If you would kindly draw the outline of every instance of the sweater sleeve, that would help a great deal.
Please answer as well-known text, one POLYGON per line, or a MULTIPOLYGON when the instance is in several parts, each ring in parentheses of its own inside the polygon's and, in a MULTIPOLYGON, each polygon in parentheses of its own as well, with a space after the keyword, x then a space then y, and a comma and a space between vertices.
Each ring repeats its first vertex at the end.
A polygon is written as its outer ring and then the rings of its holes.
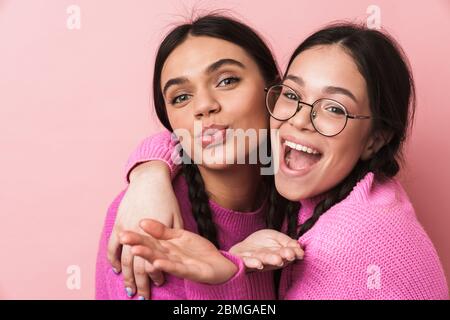
POLYGON ((221 250, 221 253, 238 267, 237 273, 229 280, 221 284, 216 285, 204 284, 187 280, 185 280, 185 286, 187 299, 196 300, 272 300, 276 298, 273 277, 273 272, 260 272, 246 273, 244 264, 241 258, 221 250))
POLYGON ((106 300, 115 298, 111 291, 111 287, 115 282, 120 283, 116 278, 119 277, 112 272, 112 268, 107 258, 107 253, 108 241, 114 226, 115 219, 119 205, 126 191, 122 191, 114 200, 110 205, 107 212, 99 243, 96 264, 95 287, 95 299, 100 300, 106 300))
POLYGON ((432 243, 416 218, 412 207, 398 206, 348 206, 340 208, 340 212, 330 212, 323 215, 310 232, 305 234, 300 240, 305 252, 304 260, 294 266, 285 280, 289 285, 284 299, 306 299, 393 300, 397 299, 404 300, 448 299, 447 285, 441 264, 432 243))
POLYGON ((168 165, 171 175, 172 180, 176 175, 180 167, 181 160, 178 154, 179 146, 177 138, 170 132, 166 130, 152 136, 145 138, 130 156, 125 167, 126 181, 129 184, 129 176, 132 170, 138 165, 145 162, 156 160, 164 161, 168 165))

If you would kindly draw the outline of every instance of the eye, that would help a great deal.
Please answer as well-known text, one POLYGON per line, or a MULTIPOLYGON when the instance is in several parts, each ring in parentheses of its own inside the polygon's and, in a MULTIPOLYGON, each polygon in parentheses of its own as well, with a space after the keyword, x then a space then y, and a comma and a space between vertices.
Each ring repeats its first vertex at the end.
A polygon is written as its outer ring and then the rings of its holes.
POLYGON ((232 84, 236 83, 240 81, 240 78, 236 77, 228 77, 228 78, 221 80, 217 86, 217 87, 221 87, 228 86, 232 84))
POLYGON ((186 101, 190 98, 190 95, 186 94, 182 94, 177 96, 171 100, 171 104, 173 104, 173 105, 182 103, 186 101))
POLYGON ((287 91, 288 92, 284 92, 283 94, 287 99, 292 100, 296 100, 297 102, 298 98, 294 93, 287 91))
POLYGON ((325 110, 339 116, 344 115, 346 114, 342 107, 335 105, 330 105, 326 107, 325 110))

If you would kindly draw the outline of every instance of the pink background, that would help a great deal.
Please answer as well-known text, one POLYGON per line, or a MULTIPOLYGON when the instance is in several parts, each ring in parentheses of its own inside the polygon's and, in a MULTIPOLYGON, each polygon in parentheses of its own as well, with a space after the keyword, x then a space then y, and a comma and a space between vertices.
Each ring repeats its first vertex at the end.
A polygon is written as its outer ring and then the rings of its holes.
POLYGON ((289 55, 305 36, 324 24, 337 19, 366 21, 368 5, 375 4, 381 8, 381 24, 399 40, 411 60, 418 90, 418 106, 417 119, 407 153, 407 168, 402 174, 402 180, 416 208, 420 220, 434 242, 449 278, 450 274, 450 169, 450 145, 448 138, 450 131, 450 85, 450 1, 435 0, 422 3, 407 1, 302 1, 298 0, 258 1, 148 1, 66 0, 42 1, 0 0, 0 146, 1 150, 0 223, 0 299, 91 299, 94 293, 94 268, 97 243, 108 204, 124 186, 123 169, 127 157, 140 140, 158 129, 149 101, 153 58, 158 43, 171 24, 181 21, 180 15, 187 16, 191 7, 209 9, 226 8, 261 32, 271 44, 282 67, 286 64, 289 55), (81 30, 70 30, 66 27, 67 7, 73 3, 81 7, 81 30), (66 268, 74 264, 81 268, 81 289, 68 290, 66 268))

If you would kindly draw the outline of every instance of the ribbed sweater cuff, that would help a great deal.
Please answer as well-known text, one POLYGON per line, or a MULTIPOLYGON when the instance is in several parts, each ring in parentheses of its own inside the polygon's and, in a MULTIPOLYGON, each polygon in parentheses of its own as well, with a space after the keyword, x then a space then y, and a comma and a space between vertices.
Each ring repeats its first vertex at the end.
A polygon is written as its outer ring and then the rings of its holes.
POLYGON ((165 162, 169 168, 172 181, 180 169, 179 162, 180 164, 180 159, 176 151, 177 140, 172 138, 172 134, 168 131, 165 131, 144 139, 135 151, 130 156, 126 165, 125 170, 126 183, 129 183, 129 176, 132 170, 138 165, 142 163, 154 160, 157 160, 165 162))
POLYGON ((249 284, 245 271, 243 260, 227 252, 221 250, 222 255, 234 263, 238 268, 237 273, 229 280, 221 284, 211 285, 185 280, 185 286, 188 299, 197 300, 227 300, 250 299, 249 295, 250 291, 249 284))

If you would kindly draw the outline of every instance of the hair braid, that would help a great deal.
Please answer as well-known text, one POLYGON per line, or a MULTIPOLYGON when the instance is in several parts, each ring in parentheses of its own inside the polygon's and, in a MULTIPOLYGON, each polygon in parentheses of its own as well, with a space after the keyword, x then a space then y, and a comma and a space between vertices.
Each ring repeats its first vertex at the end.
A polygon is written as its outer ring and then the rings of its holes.
POLYGON ((333 206, 347 197, 351 192, 356 185, 365 175, 369 171, 369 167, 367 162, 360 161, 355 167, 352 171, 343 181, 333 188, 326 194, 325 199, 322 200, 317 204, 311 217, 304 222, 300 227, 298 232, 297 237, 301 236, 311 229, 321 216, 333 206))
POLYGON ((199 234, 211 241, 218 249, 219 247, 217 236, 217 231, 214 222, 213 222, 211 209, 209 205, 209 198, 206 192, 204 182, 199 171, 197 166, 194 164, 182 164, 182 170, 188 186, 188 193, 192 208, 192 212, 197 225, 199 234))

